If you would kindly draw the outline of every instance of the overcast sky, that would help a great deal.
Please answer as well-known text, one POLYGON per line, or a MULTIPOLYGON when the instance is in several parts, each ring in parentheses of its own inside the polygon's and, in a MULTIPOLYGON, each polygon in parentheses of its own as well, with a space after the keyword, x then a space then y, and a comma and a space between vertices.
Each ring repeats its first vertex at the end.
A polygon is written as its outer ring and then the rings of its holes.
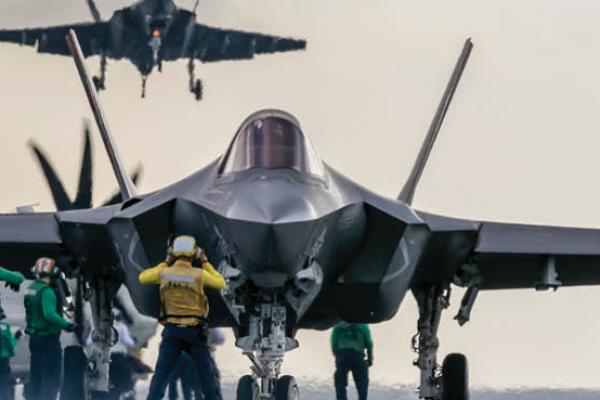
MULTIPOLYGON (((110 62, 102 102, 127 167, 143 163, 145 170, 140 191, 154 190, 185 177, 219 156, 244 118, 257 109, 277 106, 297 115, 324 160, 348 176, 383 195, 395 196, 404 182, 465 38, 473 37, 475 48, 414 201, 417 208, 467 218, 593 227, 600 228, 599 150, 600 146, 600 59, 598 52, 600 5, 597 1, 511 0, 492 2, 468 1, 330 0, 200 0, 199 20, 210 25, 307 38, 307 52, 261 57, 251 61, 200 66, 197 71, 204 81, 206 99, 198 104, 187 91, 186 61, 164 64, 163 73, 149 77, 147 100, 140 100, 140 77, 129 62, 110 62)), ((441 328, 441 354, 460 350, 470 357, 473 384, 499 387, 531 386, 599 387, 597 361, 600 355, 600 288, 578 288, 549 293, 510 291, 481 293, 469 325, 460 329, 453 320, 462 293, 458 290, 441 328)), ((51 198, 25 143, 32 137, 47 150, 73 193, 79 166, 82 118, 91 115, 71 59, 34 53, 34 49, 0 44, 0 163, 2 192, 0 210, 9 211, 18 205, 40 202, 40 210, 52 209, 51 198)), ((417 312, 410 297, 392 321, 373 327, 376 349, 372 379, 386 383, 415 383, 418 371, 411 365, 410 339, 416 328, 417 312)), ((0 26, 13 28, 91 20, 83 0, 3 0, 0 4, 0 26)), ((286 373, 328 380, 334 364, 328 348, 328 333, 300 333, 301 349, 291 352, 284 367, 286 373)), ((117 185, 96 135, 95 200, 102 201, 117 185)), ((219 357, 227 375, 245 373, 247 365, 230 342, 219 357)), ((98 7, 105 18, 126 1, 104 0, 98 7)), ((98 69, 98 58, 88 60, 92 72, 98 69)), ((192 7, 193 0, 179 1, 182 7, 192 7)))

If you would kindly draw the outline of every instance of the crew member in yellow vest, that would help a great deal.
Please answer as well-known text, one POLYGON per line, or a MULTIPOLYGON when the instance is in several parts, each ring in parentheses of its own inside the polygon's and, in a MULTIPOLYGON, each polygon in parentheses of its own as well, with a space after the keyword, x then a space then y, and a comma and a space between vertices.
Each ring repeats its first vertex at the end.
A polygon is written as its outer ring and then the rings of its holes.
POLYGON ((162 399, 171 375, 182 351, 186 352, 193 358, 198 370, 201 385, 206 400, 221 400, 214 377, 207 340, 207 331, 206 320, 209 310, 208 301, 203 288, 224 289, 225 280, 208 261, 203 250, 197 247, 195 238, 191 236, 177 236, 169 247, 167 258, 164 262, 141 273, 139 279, 142 284, 158 284, 162 306, 160 322, 164 325, 158 359, 147 399, 152 400, 162 399), (198 261, 202 266, 198 268, 193 266, 193 261, 198 261))

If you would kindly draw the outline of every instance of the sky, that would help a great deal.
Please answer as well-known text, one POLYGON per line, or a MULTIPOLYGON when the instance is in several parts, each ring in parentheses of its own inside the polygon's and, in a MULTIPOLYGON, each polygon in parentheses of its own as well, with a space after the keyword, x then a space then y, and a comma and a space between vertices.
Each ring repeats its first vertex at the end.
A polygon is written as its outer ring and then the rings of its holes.
MULTIPOLYGON (((600 228, 598 149, 600 145, 600 58, 597 51, 600 5, 597 1, 505 0, 500 2, 371 0, 200 0, 199 21, 211 25, 308 39, 306 52, 259 57, 251 61, 200 65, 197 70, 205 85, 205 100, 198 104, 187 91, 187 61, 164 64, 163 73, 149 77, 147 99, 139 99, 141 79, 133 66, 124 61, 108 63, 107 90, 100 97, 126 167, 145 166, 140 192, 158 189, 191 174, 223 153, 238 126, 248 114, 265 107, 281 108, 296 114, 323 159, 350 178, 383 195, 395 197, 405 181, 465 38, 471 37, 476 45, 413 203, 419 209, 465 218, 600 228)), ((600 388, 596 365, 600 354, 600 311, 597 306, 600 288, 585 287, 536 294, 533 290, 481 293, 469 324, 460 329, 453 319, 463 291, 457 289, 442 324, 440 354, 463 351, 470 359, 472 385, 504 388, 528 386, 600 388)), ((71 59, 37 54, 33 49, 0 43, 0 180, 2 187, 0 211, 9 212, 19 205, 39 203, 38 211, 53 209, 49 193, 26 145, 31 138, 45 147, 73 194, 80 158, 82 119, 91 115, 71 59)), ((418 320, 414 301, 408 296, 394 320, 372 327, 376 346, 372 380, 386 384, 413 384, 418 378, 409 344, 418 320)), ((3 0, 0 4, 0 27, 43 26, 91 19, 84 0, 3 0)), ((284 372, 312 379, 329 380, 334 364, 328 348, 328 332, 300 332, 301 349, 287 355, 284 372)), ((100 202, 113 192, 117 186, 99 139, 95 136, 95 201, 100 202)), ((248 364, 230 342, 218 355, 226 377, 246 373, 248 364)), ((105 0, 98 7, 105 18, 127 1, 105 0)), ((92 57, 87 64, 95 72, 100 61, 92 57)), ((180 7, 192 8, 193 0, 179 0, 180 7)))

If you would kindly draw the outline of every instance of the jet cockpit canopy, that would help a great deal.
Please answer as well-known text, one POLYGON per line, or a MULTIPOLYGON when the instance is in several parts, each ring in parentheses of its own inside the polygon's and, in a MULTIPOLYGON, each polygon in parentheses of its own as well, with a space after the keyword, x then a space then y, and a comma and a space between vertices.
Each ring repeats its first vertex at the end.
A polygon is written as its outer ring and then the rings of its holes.
POLYGON ((247 118, 238 130, 221 163, 219 174, 223 175, 255 168, 277 169, 286 168, 318 177, 323 177, 324 173, 323 166, 307 136, 302 132, 298 120, 287 112, 276 110, 264 110, 256 113, 247 118))

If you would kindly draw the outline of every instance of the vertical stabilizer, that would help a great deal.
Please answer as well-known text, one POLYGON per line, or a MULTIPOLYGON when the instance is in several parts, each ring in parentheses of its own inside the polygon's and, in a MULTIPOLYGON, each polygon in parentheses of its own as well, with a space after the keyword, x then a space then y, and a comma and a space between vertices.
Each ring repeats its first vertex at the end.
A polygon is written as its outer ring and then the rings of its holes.
POLYGON ((473 45, 470 38, 465 41, 464 46, 455 67, 428 131, 411 172, 397 200, 402 201, 407 204, 412 204, 415 192, 422 174, 426 165, 452 99, 461 77, 469 58, 473 45))
POLYGON ((123 201, 127 201, 136 195, 135 187, 125 170, 122 162, 111 134, 98 99, 98 95, 85 64, 83 55, 75 32, 71 28, 66 38, 69 49, 73 57, 92 110, 103 141, 119 186, 123 201))
POLYGON ((86 0, 87 3, 90 10, 90 12, 95 22, 102 22, 102 19, 98 9, 94 1, 95 0, 86 0))

